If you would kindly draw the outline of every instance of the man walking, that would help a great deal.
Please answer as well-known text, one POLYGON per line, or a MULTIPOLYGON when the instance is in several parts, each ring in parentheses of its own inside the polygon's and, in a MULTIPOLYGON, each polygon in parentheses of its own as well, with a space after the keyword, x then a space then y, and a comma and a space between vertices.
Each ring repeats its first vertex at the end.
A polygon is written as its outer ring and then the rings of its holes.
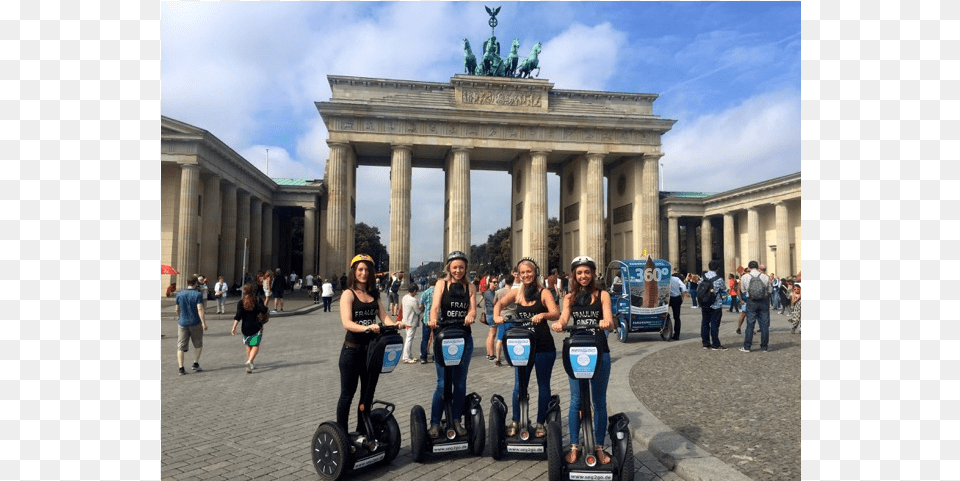
POLYGON ((679 335, 681 327, 681 322, 680 315, 683 299, 688 292, 684 283, 681 279, 681 274, 675 273, 670 279, 670 295, 669 306, 673 313, 674 322, 672 340, 679 340, 679 335))
POLYGON ((396 316, 400 308, 399 293, 402 283, 403 275, 403 271, 398 271, 392 281, 390 286, 388 295, 389 299, 389 310, 392 316, 396 316))
POLYGON ((726 350, 720 343, 718 334, 722 313, 723 302, 722 304, 723 295, 726 291, 725 282, 716 272, 719 268, 719 260, 714 259, 710 261, 708 265, 709 269, 704 275, 701 282, 712 286, 713 292, 709 301, 701 302, 701 313, 702 317, 701 328, 701 337, 703 349, 726 350))
POLYGON ((741 283, 741 292, 745 295, 746 303, 746 319, 747 325, 743 345, 739 350, 743 352, 750 352, 754 333, 754 326, 758 321, 761 335, 760 344, 760 351, 768 352, 769 330, 769 297, 772 290, 769 277, 759 270, 760 266, 757 261, 749 261, 748 266, 749 271, 742 276, 741 283))
POLYGON ((183 365, 184 359, 184 353, 188 351, 188 343, 192 342, 196 352, 192 370, 196 372, 203 371, 198 364, 202 349, 203 331, 207 330, 203 305, 202 293, 197 289, 198 281, 197 276, 191 276, 187 281, 187 288, 177 293, 176 298, 176 312, 178 316, 178 343, 177 358, 179 375, 186 375, 183 365))

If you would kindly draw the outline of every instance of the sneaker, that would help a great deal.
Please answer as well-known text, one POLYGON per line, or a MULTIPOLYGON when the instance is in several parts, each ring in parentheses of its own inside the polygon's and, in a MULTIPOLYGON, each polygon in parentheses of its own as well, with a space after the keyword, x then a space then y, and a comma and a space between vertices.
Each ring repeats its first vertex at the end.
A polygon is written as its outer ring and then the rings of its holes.
POLYGON ((181 376, 186 374, 186 372, 184 368, 183 367, 179 367, 178 374, 181 375, 181 376))
POLYGON ((711 346, 709 345, 702 345, 703 349, 711 349, 711 346))
POLYGON ((245 365, 245 369, 246 373, 251 373, 252 371, 252 365, 250 361, 246 361, 244 365, 245 365))
POLYGON ((428 430, 428 434, 430 438, 435 439, 439 438, 439 425, 432 424, 428 430))
POLYGON ((489 355, 487 357, 488 362, 489 361, 495 361, 495 356, 489 355))
POLYGON ((741 347, 740 349, 739 347, 739 351, 748 353, 751 352, 750 350, 743 347, 741 347))
POLYGON ((458 436, 464 436, 467 434, 467 430, 462 426, 460 422, 454 422, 453 425, 454 429, 458 436))
POLYGON ((426 364, 427 362, 428 361, 424 358, 422 358, 419 360, 420 364, 426 364))
POLYGON ((725 346, 721 345, 713 347, 710 349, 717 351, 727 350, 727 348, 725 346))
POLYGON ((768 352, 768 349, 766 348, 761 348, 761 352, 765 352, 764 353, 768 352))
POLYGON ((254 365, 251 361, 250 366, 251 370, 255 370, 256 368, 255 363, 254 365))
POLYGON ((192 371, 197 372, 201 372, 202 370, 198 363, 194 362, 192 366, 192 371))

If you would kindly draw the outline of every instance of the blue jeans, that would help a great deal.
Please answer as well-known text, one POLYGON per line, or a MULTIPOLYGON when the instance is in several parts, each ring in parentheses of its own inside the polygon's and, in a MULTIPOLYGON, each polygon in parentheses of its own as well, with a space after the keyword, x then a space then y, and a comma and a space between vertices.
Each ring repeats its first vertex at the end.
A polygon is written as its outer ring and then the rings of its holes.
POLYGON ((775 309, 781 309, 779 291, 779 287, 773 289, 773 293, 771 294, 771 298, 772 308, 775 309))
POLYGON ((431 330, 429 326, 425 323, 421 323, 421 337, 420 356, 420 360, 424 361, 428 359, 428 354, 427 347, 428 349, 428 344, 431 338, 431 330))
POLYGON ((513 393, 513 410, 512 417, 513 421, 519 421, 520 417, 520 407, 519 403, 520 385, 520 369, 527 369, 528 372, 535 369, 538 387, 538 397, 536 422, 541 424, 545 422, 546 412, 551 396, 550 380, 551 374, 556 358, 556 351, 549 351, 547 352, 536 352, 534 359, 534 363, 521 368, 515 368, 515 385, 513 393))
MULTIPOLYGON (((608 422, 606 404, 606 395, 611 369, 611 363, 610 352, 602 354, 603 360, 601 369, 597 373, 596 377, 590 381, 595 440, 597 445, 603 445, 608 422)), ((579 379, 569 378, 571 397, 568 419, 571 444, 578 444, 581 424, 579 413, 581 400, 580 398, 579 379)))
POLYGON ((701 306, 701 313, 702 317, 701 328, 701 338, 703 347, 718 347, 721 345, 719 340, 718 333, 720 323, 722 315, 722 307, 717 309, 705 306, 701 306))
POLYGON ((760 345, 761 350, 767 350, 769 338, 769 326, 770 324, 768 300, 754 301, 747 297, 746 308, 746 330, 743 345, 744 349, 750 350, 752 343, 755 323, 759 322, 759 326, 761 334, 760 345))
MULTIPOLYGON (((473 351, 473 340, 472 336, 468 334, 465 339, 465 345, 463 357, 459 366, 453 367, 453 377, 452 410, 453 422, 459 422, 462 416, 466 393, 465 394, 468 370, 473 351)), ((444 372, 445 368, 435 358, 435 362, 437 373, 437 386, 433 398, 430 425, 439 425, 443 412, 444 372)))

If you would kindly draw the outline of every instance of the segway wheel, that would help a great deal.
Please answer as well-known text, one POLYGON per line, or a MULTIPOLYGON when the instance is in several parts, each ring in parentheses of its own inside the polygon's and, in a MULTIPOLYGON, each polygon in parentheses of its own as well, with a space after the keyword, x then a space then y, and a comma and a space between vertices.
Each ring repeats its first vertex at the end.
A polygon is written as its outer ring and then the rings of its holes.
POLYGON ((504 458, 505 452, 505 413, 495 405, 491 405, 491 417, 489 421, 489 441, 491 449, 491 455, 494 460, 500 460, 504 458))
POLYGON ((319 476, 325 480, 339 480, 351 471, 346 465, 350 464, 348 450, 347 437, 340 426, 332 422, 325 422, 318 427, 312 439, 311 453, 314 466, 319 476))
POLYGON ((626 326, 626 322, 621 316, 618 320, 616 334, 617 334, 617 338, 620 342, 625 343, 628 337, 628 330, 626 326))
MULTIPOLYGON (((622 457, 623 461, 619 468, 620 480, 623 481, 628 481, 633 480, 635 471, 633 451, 632 448, 632 440, 628 431, 625 445, 625 449, 622 457)), ((614 442, 614 449, 616 449, 621 443, 614 442)), ((617 460, 621 458, 621 456, 616 456, 617 460)), ((620 453, 613 453, 616 455, 620 453)))
POLYGON ((470 436, 469 442, 470 452, 475 455, 482 456, 484 450, 486 439, 486 427, 484 423, 484 418, 482 409, 478 408, 476 415, 470 415, 472 426, 469 434, 470 436))
POLYGON ((400 450, 401 436, 399 425, 394 416, 390 415, 386 409, 379 408, 371 411, 371 420, 374 426, 375 433, 375 437, 379 440, 387 444, 386 454, 384 459, 379 464, 387 465, 396 458, 400 450))
POLYGON ((669 314, 668 314, 660 331, 660 335, 661 339, 665 341, 671 338, 673 332, 672 327, 672 320, 669 314))
POLYGON ((549 481, 558 481, 562 478, 563 462, 564 464, 561 442, 562 444, 562 436, 559 423, 550 420, 547 425, 547 445, 548 477, 549 481))
POLYGON ((423 463, 426 448, 427 438, 425 412, 421 406, 415 405, 411 410, 410 426, 411 430, 411 453, 414 461, 418 463, 423 463))

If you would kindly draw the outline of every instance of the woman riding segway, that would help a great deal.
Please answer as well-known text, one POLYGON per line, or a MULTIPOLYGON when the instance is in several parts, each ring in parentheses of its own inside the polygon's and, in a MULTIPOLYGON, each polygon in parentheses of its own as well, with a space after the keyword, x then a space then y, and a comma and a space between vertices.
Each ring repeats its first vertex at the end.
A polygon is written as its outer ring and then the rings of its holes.
MULTIPOLYGON (((529 438, 529 419, 521 419, 521 413, 525 414, 526 392, 531 372, 536 371, 539 392, 538 397, 536 423, 532 430, 535 438, 544 438, 548 432, 545 426, 552 396, 550 385, 551 372, 556 359, 556 347, 547 322, 558 319, 560 314, 551 292, 540 285, 538 266, 534 260, 528 257, 522 259, 516 267, 522 284, 520 288, 511 290, 502 297, 494 307, 494 320, 498 325, 506 322, 500 312, 508 306, 516 302, 516 321, 533 325, 533 344, 535 348, 527 365, 517 367, 515 363, 511 362, 516 368, 514 390, 512 400, 512 421, 505 431, 506 438, 518 437, 526 442, 529 438)), ((507 355, 510 360, 510 346, 506 339, 512 334, 508 330, 505 341, 507 355)), ((558 412, 559 398, 555 404, 558 412)), ((522 326, 513 329, 524 329, 522 326)))
MULTIPOLYGON (((562 462, 558 459, 550 459, 549 473, 551 481, 563 478, 561 473, 570 474, 574 469, 610 471, 619 474, 619 479, 626 480, 633 478, 632 448, 626 417, 621 413, 610 417, 615 464, 611 465, 611 458, 603 448, 608 421, 606 409, 606 393, 610 375, 610 353, 605 332, 614 328, 610 295, 596 285, 596 264, 589 256, 579 256, 572 261, 571 268, 573 279, 570 292, 564 298, 560 319, 551 326, 554 332, 571 331, 571 336, 564 342, 564 366, 570 378, 571 399, 568 419, 571 444, 562 462), (580 446, 581 427, 584 434, 584 450, 580 446), (581 416, 587 419, 587 425, 581 425, 581 416), (571 328, 566 327, 572 318, 575 325, 571 328)), ((560 437, 554 436, 553 440, 559 447, 560 437)), ((557 447, 547 453, 553 455, 557 447)))
POLYGON ((341 321, 346 333, 339 360, 341 379, 341 391, 337 406, 337 423, 325 422, 319 426, 313 438, 311 449, 314 465, 319 475, 326 479, 338 479, 352 470, 378 462, 389 463, 399 452, 400 438, 399 425, 393 416, 394 404, 372 400, 381 371, 391 373, 398 363, 403 342, 396 329, 405 327, 403 323, 395 324, 379 304, 379 293, 374 283, 374 264, 371 256, 360 254, 352 258, 349 286, 342 294, 340 302, 341 321), (360 399, 357 410, 357 432, 347 432, 349 411, 359 381, 360 387, 360 399), (373 404, 382 404, 384 408, 372 409, 373 404))
POLYGON ((470 328, 476 317, 476 287, 466 279, 467 257, 462 251, 453 251, 447 256, 446 269, 449 275, 447 281, 437 283, 434 289, 429 326, 434 332, 434 356, 437 369, 437 386, 433 396, 429 430, 425 428, 426 422, 424 409, 418 404, 411 409, 411 449, 414 461, 421 463, 426 452, 440 453, 467 450, 476 455, 482 454, 485 441, 485 429, 479 395, 472 393, 466 396, 466 381, 473 350, 473 340, 470 328), (461 421, 466 404, 468 409, 465 427, 461 421))

